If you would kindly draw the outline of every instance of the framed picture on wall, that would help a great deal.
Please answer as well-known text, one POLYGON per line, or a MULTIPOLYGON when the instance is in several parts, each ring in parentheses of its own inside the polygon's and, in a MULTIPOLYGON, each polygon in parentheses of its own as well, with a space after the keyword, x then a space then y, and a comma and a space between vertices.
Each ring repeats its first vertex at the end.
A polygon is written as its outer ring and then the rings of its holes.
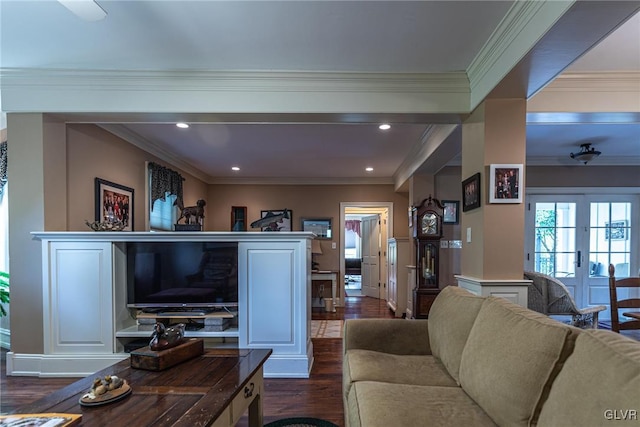
POLYGON ((97 222, 110 223, 122 223, 125 227, 120 231, 134 231, 133 224, 134 189, 95 177, 95 219, 97 222))
POLYGON ((458 224, 459 220, 459 201, 443 200, 442 203, 444 209, 443 218, 443 224, 458 224))
POLYGON ((481 196, 480 181, 481 173, 477 173, 472 176, 466 179, 462 183, 462 190, 463 212, 469 211, 476 208, 480 207, 480 198, 481 196))
POLYGON ((490 167, 490 182, 489 184, 490 192, 489 203, 522 203, 521 179, 523 170, 523 164, 492 164, 490 167))
POLYGON ((301 227, 302 231, 309 231, 315 233, 318 239, 332 239, 332 218, 301 218, 301 227))

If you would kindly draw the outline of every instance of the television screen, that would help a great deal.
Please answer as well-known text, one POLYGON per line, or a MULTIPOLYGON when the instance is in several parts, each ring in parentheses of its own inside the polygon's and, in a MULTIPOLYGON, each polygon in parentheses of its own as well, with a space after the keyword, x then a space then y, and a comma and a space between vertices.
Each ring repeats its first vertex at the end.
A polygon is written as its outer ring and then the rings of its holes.
POLYGON ((128 242, 127 247, 127 306, 137 308, 183 308, 236 306, 238 302, 238 277, 237 273, 238 247, 237 243, 207 242, 128 242))

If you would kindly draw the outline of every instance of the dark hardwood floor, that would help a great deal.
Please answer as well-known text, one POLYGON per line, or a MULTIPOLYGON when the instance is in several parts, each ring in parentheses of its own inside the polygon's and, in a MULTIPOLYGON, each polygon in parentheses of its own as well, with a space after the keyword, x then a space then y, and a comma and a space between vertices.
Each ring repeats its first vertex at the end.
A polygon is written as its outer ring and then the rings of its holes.
MULTIPOLYGON (((288 417, 315 417, 325 419, 340 426, 344 425, 342 398, 341 393, 342 369, 342 339, 331 338, 327 339, 313 339, 314 351, 314 362, 310 378, 306 379, 265 378, 265 396, 263 406, 265 423, 288 417)), ((79 378, 52 378, 6 377, 6 350, 2 350, 0 362, 0 413, 7 413, 20 406, 34 401, 57 389, 76 381, 79 378)), ((346 297, 345 307, 337 307, 335 313, 327 313, 320 309, 313 309, 312 320, 336 320, 356 318, 394 318, 393 313, 386 307, 386 301, 365 297, 346 297)), ((246 424, 246 417, 237 425, 242 426, 246 424)))

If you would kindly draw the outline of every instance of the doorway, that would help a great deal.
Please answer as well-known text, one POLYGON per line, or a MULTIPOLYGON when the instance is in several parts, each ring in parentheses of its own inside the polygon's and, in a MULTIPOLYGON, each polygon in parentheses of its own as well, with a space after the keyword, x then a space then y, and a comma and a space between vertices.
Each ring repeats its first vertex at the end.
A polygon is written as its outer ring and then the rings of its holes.
POLYGON ((386 242, 393 229, 392 217, 393 202, 340 202, 340 211, 340 257, 341 297, 361 295, 379 299, 387 299, 387 275, 386 242), (358 227, 349 227, 351 231, 347 231, 346 220, 357 220, 359 223, 358 227), (353 234, 357 228, 359 242, 354 245, 353 234), (352 281, 357 279, 355 273, 359 273, 359 283, 352 281), (356 263, 359 270, 353 268, 356 263), (358 285, 361 291, 355 290, 358 285), (349 266, 345 265, 349 259, 349 266), (349 293, 349 287, 353 289, 349 293))

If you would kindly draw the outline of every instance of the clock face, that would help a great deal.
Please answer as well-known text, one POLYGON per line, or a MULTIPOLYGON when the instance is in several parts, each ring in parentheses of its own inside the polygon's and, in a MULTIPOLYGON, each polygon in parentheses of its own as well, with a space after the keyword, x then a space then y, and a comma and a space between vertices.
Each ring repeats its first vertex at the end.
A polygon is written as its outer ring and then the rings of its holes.
POLYGON ((437 216, 431 212, 427 212, 422 216, 421 225, 421 231, 423 235, 438 235, 438 225, 437 216))

